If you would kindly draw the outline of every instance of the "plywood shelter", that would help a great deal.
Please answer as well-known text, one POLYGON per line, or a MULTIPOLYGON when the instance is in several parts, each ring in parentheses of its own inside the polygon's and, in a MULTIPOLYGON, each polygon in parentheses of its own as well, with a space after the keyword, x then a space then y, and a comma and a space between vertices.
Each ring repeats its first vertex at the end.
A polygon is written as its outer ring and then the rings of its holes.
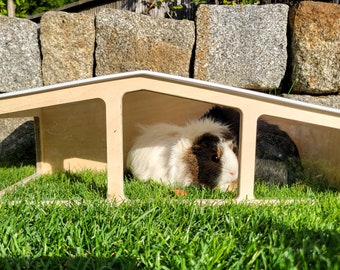
POLYGON ((38 118, 37 147, 37 174, 50 173, 60 169, 73 171, 86 169, 107 170, 108 184, 107 199, 124 200, 124 161, 134 138, 138 133, 137 124, 149 124, 157 122, 167 122, 179 124, 200 116, 215 104, 237 108, 241 113, 240 147, 239 154, 239 183, 237 200, 254 199, 254 176, 257 120, 261 117, 278 124, 291 135, 299 149, 302 159, 322 160, 329 165, 325 173, 339 182, 340 147, 340 110, 318 106, 242 89, 181 77, 146 71, 136 71, 82 80, 0 95, 0 117, 5 118, 30 116, 38 118))

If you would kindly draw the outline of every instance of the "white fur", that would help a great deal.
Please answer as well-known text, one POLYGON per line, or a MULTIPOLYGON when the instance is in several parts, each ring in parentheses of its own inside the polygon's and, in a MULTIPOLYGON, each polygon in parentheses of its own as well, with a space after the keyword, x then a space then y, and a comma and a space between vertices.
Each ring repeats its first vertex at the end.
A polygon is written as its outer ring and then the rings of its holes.
MULTIPOLYGON (((192 184, 193 180, 191 175, 188 170, 188 166, 184 161, 184 155, 193 144, 196 139, 205 133, 209 133, 222 138, 222 133, 227 127, 220 124, 209 119, 201 119, 192 121, 183 126, 161 123, 149 126, 142 127, 142 134, 138 136, 127 157, 127 166, 136 177, 141 180, 146 181, 151 179, 160 183, 168 185, 176 185, 187 186, 192 184)), ((236 180, 238 176, 238 163, 237 158, 231 148, 232 141, 223 141, 219 146, 223 154, 221 158, 222 166, 222 172, 218 179, 219 186, 224 192, 228 187, 228 183, 236 180)))
POLYGON ((235 154, 231 148, 232 146, 232 141, 228 141, 220 145, 223 147, 222 153, 223 152, 222 158, 221 161, 224 165, 223 167, 222 165, 222 172, 218 179, 218 185, 221 191, 227 191, 229 188, 229 184, 232 182, 237 180, 238 176, 238 160, 235 154))

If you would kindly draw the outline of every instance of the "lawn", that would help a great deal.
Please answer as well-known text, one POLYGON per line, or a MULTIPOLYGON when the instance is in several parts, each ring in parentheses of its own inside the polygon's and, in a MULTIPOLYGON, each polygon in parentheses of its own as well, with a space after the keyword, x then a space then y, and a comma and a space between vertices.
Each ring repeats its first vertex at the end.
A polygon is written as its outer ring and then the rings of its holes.
MULTIPOLYGON (((256 205, 231 203, 234 194, 191 187, 185 189, 188 195, 181 197, 176 196, 169 188, 153 183, 143 183, 130 178, 125 179, 125 193, 131 200, 118 206, 105 200, 106 184, 106 175, 102 172, 85 171, 77 174, 65 173, 58 173, 40 178, 3 196, 0 200, 0 269, 7 269, 340 269, 340 196, 338 192, 301 183, 288 187, 268 186, 260 181, 256 183, 255 191, 258 198, 298 199, 294 202, 256 205), (197 198, 226 199, 226 204, 218 206, 200 205, 194 204, 197 198), (59 204, 60 200, 70 200, 67 204, 59 204)), ((31 173, 35 169, 26 165, 19 168, 0 169, 0 176, 2 188, 31 173)))

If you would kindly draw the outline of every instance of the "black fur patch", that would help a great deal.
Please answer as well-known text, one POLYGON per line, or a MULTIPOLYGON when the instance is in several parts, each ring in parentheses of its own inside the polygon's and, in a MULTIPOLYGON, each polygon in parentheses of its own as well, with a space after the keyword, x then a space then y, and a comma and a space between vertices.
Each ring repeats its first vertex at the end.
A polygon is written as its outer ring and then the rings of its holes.
POLYGON ((222 171, 222 165, 220 160, 222 153, 220 149, 218 149, 218 145, 221 141, 219 137, 216 136, 209 133, 205 133, 196 140, 193 145, 191 149, 192 153, 196 156, 196 158, 198 165, 198 171, 197 176, 198 184, 202 184, 209 187, 213 188, 217 186, 217 179, 220 175, 222 171))
POLYGON ((202 116, 203 120, 205 118, 213 119, 212 120, 228 126, 231 132, 231 135, 237 140, 238 140, 240 125, 240 113, 235 109, 227 107, 215 106, 202 116))

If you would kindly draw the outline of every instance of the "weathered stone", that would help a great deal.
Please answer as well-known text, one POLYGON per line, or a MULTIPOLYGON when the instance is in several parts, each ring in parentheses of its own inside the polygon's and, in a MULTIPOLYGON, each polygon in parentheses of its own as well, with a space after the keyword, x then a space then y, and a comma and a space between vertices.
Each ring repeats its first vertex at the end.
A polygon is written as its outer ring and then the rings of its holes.
POLYGON ((196 22, 197 28, 197 41, 194 78, 245 88, 259 90, 266 90, 278 88, 285 74, 287 59, 287 40, 286 33, 288 14, 288 6, 283 4, 277 4, 273 5, 244 5, 230 6, 200 5, 197 14, 196 22))
POLYGON ((60 12, 55 12, 51 11, 44 14, 41 20, 41 43, 43 59, 42 61, 43 85, 47 85, 87 78, 93 77, 94 52, 95 38, 95 34, 94 17, 91 15, 60 12))
POLYGON ((264 180, 269 184, 280 185, 288 184, 288 175, 289 175, 287 166, 282 162, 273 160, 256 158, 255 169, 255 179, 259 179, 264 180))
POLYGON ((35 141, 34 126, 34 122, 32 118, 10 118, 8 119, 1 119, 0 124, 0 165, 10 165, 31 164, 35 164, 35 141))
POLYGON ((195 29, 194 22, 190 21, 178 21, 169 19, 153 18, 149 16, 137 14, 127 11, 109 9, 105 9, 96 14, 96 76, 138 70, 150 70, 188 77, 191 57, 195 39, 195 29))
POLYGON ((297 93, 320 94, 340 92, 340 5, 331 3, 313 2, 302 2, 297 6, 291 9, 289 16, 289 22, 292 39, 291 46, 292 62, 291 73, 291 77, 293 88, 293 92, 297 93))
POLYGON ((41 61, 38 34, 38 25, 28 20, 0 16, 0 92, 8 92, 36 87, 42 85, 41 68, 41 61))
POLYGON ((305 102, 318 105, 329 107, 337 109, 340 109, 340 95, 329 95, 321 96, 301 95, 291 94, 289 95, 284 95, 284 97, 291 99, 305 102))
MULTIPOLYGON (((38 35, 38 25, 28 20, 0 16, 0 92, 8 92, 37 87, 42 85, 41 64, 41 60, 38 35)), ((12 164, 25 163, 35 163, 35 144, 33 118, 28 118, 20 119, 0 119, 0 163, 12 164)))

